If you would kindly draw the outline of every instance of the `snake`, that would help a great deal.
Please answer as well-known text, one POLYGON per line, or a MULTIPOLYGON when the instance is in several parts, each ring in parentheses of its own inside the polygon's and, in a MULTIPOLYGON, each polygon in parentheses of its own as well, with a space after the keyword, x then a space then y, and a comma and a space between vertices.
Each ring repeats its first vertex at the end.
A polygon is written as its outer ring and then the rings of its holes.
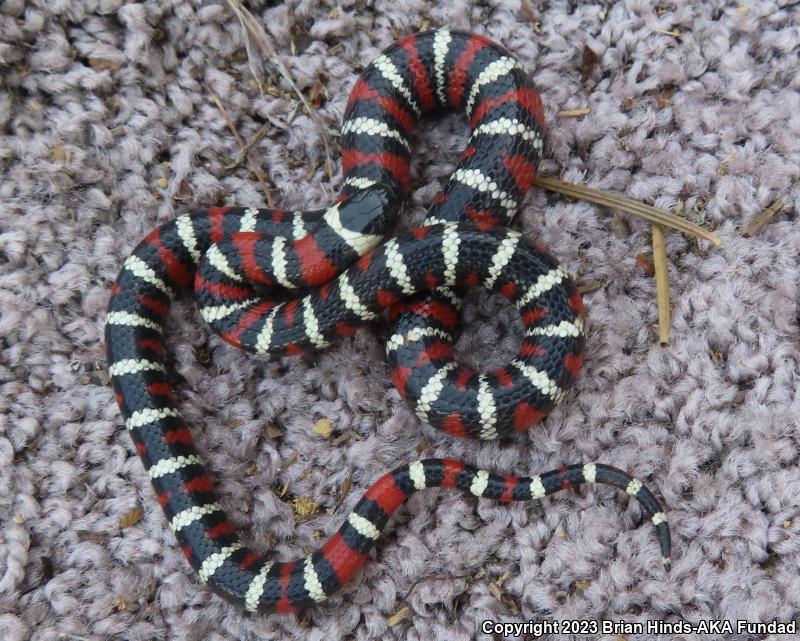
POLYGON ((250 612, 294 612, 317 605, 350 581, 364 564, 388 520, 411 495, 427 488, 450 488, 502 503, 537 500, 564 489, 598 483, 617 487, 636 499, 656 529, 664 569, 670 569, 670 534, 663 507, 642 481, 617 468, 600 463, 575 464, 532 476, 499 474, 452 459, 429 458, 404 464, 378 478, 366 491, 338 529, 320 548, 300 559, 280 562, 249 548, 228 519, 210 473, 204 465, 169 380, 164 335, 169 306, 178 295, 194 294, 203 320, 228 343, 259 356, 289 356, 322 349, 371 322, 383 320, 391 327, 386 349, 392 382, 420 420, 453 436, 486 440, 513 436, 541 420, 567 393, 584 361, 586 326, 581 293, 547 250, 508 227, 532 184, 542 155, 544 123, 542 100, 530 76, 509 52, 483 35, 440 28, 411 35, 386 48, 358 77, 347 103, 341 129, 342 190, 331 207, 307 211, 221 206, 183 214, 149 233, 126 259, 112 289, 106 320, 105 343, 111 383, 126 427, 175 538, 200 580, 214 593, 250 612), (385 240, 397 222, 399 207, 412 186, 410 166, 413 128, 422 116, 445 109, 465 112, 470 128, 468 142, 443 190, 436 196, 423 224, 385 240), (499 293, 517 307, 525 329, 518 352, 508 365, 482 373, 457 362, 453 349, 464 291, 472 286, 499 293))

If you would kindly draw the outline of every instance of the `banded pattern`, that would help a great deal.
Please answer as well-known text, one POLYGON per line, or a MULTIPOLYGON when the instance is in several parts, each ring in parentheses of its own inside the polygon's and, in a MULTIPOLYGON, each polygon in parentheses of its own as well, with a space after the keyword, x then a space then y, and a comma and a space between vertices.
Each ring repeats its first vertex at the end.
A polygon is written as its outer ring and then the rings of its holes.
POLYGON ((482 36, 441 30, 412 35, 386 50, 358 79, 348 103, 342 133, 343 190, 337 202, 328 209, 302 212, 248 208, 215 208, 183 215, 151 232, 126 260, 113 288, 106 325, 106 348, 112 382, 125 422, 171 527, 190 564, 211 589, 248 610, 288 612, 319 603, 355 575, 393 512, 413 492, 440 485, 498 501, 530 500, 583 483, 608 483, 639 499, 658 532, 664 564, 669 567, 669 533, 663 509, 640 481, 601 463, 570 467, 531 478, 495 475, 452 460, 419 460, 382 477, 368 490, 336 534, 316 552, 298 561, 271 563, 243 545, 226 516, 168 383, 163 332, 169 305, 176 296, 194 290, 204 319, 229 343, 258 354, 291 353, 323 348, 368 321, 387 315, 394 328, 386 347, 394 383, 422 419, 453 435, 489 439, 530 427, 564 397, 582 364, 584 341, 583 307, 579 293, 551 256, 506 227, 531 185, 541 153, 542 107, 531 80, 509 54, 482 36), (380 245, 410 184, 410 140, 417 117, 439 108, 464 109, 473 131, 459 165, 431 208, 425 225, 380 245), (476 373, 453 361, 453 334, 458 325, 459 287, 481 286, 501 293, 518 307, 527 331, 518 354, 509 365, 492 372, 476 373), (272 294, 281 289, 299 289, 306 295, 282 303, 272 294))

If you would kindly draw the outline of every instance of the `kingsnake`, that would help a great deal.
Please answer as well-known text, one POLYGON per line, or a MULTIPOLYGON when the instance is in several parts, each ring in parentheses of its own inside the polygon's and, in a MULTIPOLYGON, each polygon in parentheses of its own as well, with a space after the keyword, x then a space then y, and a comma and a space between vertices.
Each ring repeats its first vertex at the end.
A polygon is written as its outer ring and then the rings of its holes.
POLYGON ((151 232, 128 257, 113 289, 105 328, 109 371, 121 412, 162 507, 189 563, 213 591, 250 611, 295 611, 322 601, 356 574, 392 513, 414 492, 429 487, 449 487, 502 502, 530 500, 585 483, 607 483, 637 498, 656 529, 666 570, 670 567, 670 536, 664 513, 656 498, 640 481, 613 467, 592 463, 567 467, 532 477, 498 476, 455 460, 427 459, 404 465, 378 479, 361 498, 338 531, 318 550, 299 561, 271 562, 244 546, 226 517, 167 380, 163 331, 170 302, 180 293, 194 289, 204 319, 229 343, 258 354, 294 354, 320 348, 386 312, 394 328, 386 347, 395 385, 424 421, 453 435, 491 439, 525 429, 543 417, 564 395, 583 361, 584 326, 581 296, 569 278, 541 247, 528 245, 519 234, 506 228, 532 183, 542 149, 543 107, 531 79, 509 53, 483 36, 440 29, 409 36, 384 51, 358 78, 347 105, 341 138, 344 186, 336 204, 326 210, 305 212, 225 207, 185 214, 151 232), (420 115, 442 108, 464 109, 472 132, 457 168, 430 209, 426 224, 381 244, 411 183, 409 168, 412 130, 420 115), (527 330, 512 364, 492 372, 478 373, 453 361, 453 331, 457 328, 460 298, 454 289, 477 285, 498 292, 516 304, 527 330), (269 296, 276 289, 299 289, 302 297, 281 304, 269 296))

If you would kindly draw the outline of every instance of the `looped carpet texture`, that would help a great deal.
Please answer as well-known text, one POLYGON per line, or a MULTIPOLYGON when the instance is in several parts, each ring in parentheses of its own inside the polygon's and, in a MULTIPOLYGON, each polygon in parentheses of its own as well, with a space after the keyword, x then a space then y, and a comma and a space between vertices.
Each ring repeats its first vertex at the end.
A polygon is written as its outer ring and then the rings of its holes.
MULTIPOLYGON (((224 1, 6 0, 0 4, 0 631, 2 640, 487 639, 480 622, 538 619, 792 620, 800 611, 800 501, 797 285, 800 229, 794 220, 800 196, 800 12, 794 2, 620 2, 291 0, 280 4, 247 2, 321 119, 310 119, 271 60, 247 56, 241 25, 224 1), (674 539, 673 571, 664 577, 653 532, 630 497, 604 487, 561 493, 538 504, 504 506, 438 490, 419 494, 401 511, 356 582, 304 617, 244 616, 198 585, 175 542, 121 422, 105 369, 101 335, 110 287, 128 252, 152 228, 190 209, 230 204, 266 206, 265 198, 211 94, 216 93, 246 142, 267 122, 267 133, 252 149, 280 207, 292 209, 329 205, 341 182, 336 137, 349 92, 362 67, 393 41, 428 25, 482 32, 509 49, 534 76, 542 93, 548 124, 543 173, 617 192, 684 214, 716 231, 725 244, 719 248, 667 231, 667 250, 673 307, 671 347, 658 346, 655 284, 636 255, 650 256, 650 225, 534 189, 516 223, 528 239, 545 244, 583 284, 608 282, 586 297, 589 330, 586 366, 572 394, 547 420, 511 442, 457 442, 421 425, 392 386, 383 353, 385 326, 369 327, 312 358, 262 359, 247 356, 213 337, 188 299, 174 309, 168 336, 181 402, 232 518, 254 548, 276 547, 278 558, 297 557, 331 534, 368 484, 398 463, 424 455, 458 457, 482 467, 526 475, 590 459, 619 466, 649 483, 663 497, 674 539), (786 207, 758 235, 744 239, 739 229, 780 196, 786 207), (323 136, 328 136, 336 173, 325 175, 323 136), (599 59, 582 71, 585 47, 599 59), (558 114, 581 107, 590 111, 577 118, 558 114), (337 510, 346 478, 353 486, 337 510), (334 432, 312 429, 327 418, 334 432)), ((467 125, 457 114, 422 123, 413 163, 414 191, 403 209, 401 228, 419 222, 464 147, 467 125)), ((520 337, 519 318, 495 297, 471 295, 459 352, 471 365, 494 366, 513 353, 520 337)))

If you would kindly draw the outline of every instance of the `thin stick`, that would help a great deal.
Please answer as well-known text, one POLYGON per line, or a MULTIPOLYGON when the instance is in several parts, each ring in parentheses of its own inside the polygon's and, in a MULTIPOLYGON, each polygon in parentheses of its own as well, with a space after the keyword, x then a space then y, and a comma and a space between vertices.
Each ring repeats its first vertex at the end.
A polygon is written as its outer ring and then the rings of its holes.
POLYGON ((422 583, 439 581, 454 580, 468 580, 470 577, 466 575, 446 575, 442 576, 436 575, 430 575, 428 576, 424 576, 419 578, 414 581, 405 595, 402 599, 403 602, 406 602, 416 588, 422 583))
POLYGON ((558 112, 558 116, 563 117, 578 117, 590 114, 593 111, 589 108, 577 108, 575 109, 563 110, 558 112))
POLYGON ((534 184, 538 186, 570 197, 595 203, 613 209, 617 209, 644 219, 650 222, 673 228, 686 234, 695 236, 708 240, 718 246, 721 245, 721 240, 714 234, 680 217, 665 211, 625 197, 620 195, 566 182, 552 177, 537 177, 534 184))
MULTIPOLYGON (((250 153, 246 153, 248 164, 251 170, 256 176, 264 192, 267 203, 270 208, 275 208, 275 204, 271 194, 271 188, 265 176, 254 157, 250 153)), ((209 91, 220 112, 225 120, 228 127, 242 150, 247 146, 236 128, 235 124, 216 93, 209 89, 209 91)))
POLYGON ((668 346, 670 342, 670 300, 664 232, 663 226, 657 223, 653 223, 652 230, 653 262, 655 273, 659 326, 659 336, 661 346, 668 346))
POLYGON ((408 616, 410 612, 410 608, 406 605, 404 605, 394 613, 386 618, 385 620, 388 626, 393 626, 400 622, 408 616))
POLYGON ((333 512, 336 512, 343 503, 346 498, 349 494, 352 487, 352 477, 347 477, 344 481, 341 488, 339 497, 336 504, 333 509, 333 512))
POLYGON ((226 167, 229 170, 233 169, 246 160, 248 155, 255 145, 257 145, 271 128, 271 123, 267 122, 262 125, 262 126, 256 133, 251 140, 246 143, 245 147, 240 150, 239 157, 230 165, 226 167))
POLYGON ((585 294, 593 292, 604 288, 608 286, 613 280, 612 278, 608 278, 603 280, 578 286, 578 289, 581 294, 585 294))
POLYGON ((771 204, 752 221, 741 230, 742 237, 751 237, 757 233, 778 213, 784 208, 784 202, 782 198, 778 198, 771 204))

